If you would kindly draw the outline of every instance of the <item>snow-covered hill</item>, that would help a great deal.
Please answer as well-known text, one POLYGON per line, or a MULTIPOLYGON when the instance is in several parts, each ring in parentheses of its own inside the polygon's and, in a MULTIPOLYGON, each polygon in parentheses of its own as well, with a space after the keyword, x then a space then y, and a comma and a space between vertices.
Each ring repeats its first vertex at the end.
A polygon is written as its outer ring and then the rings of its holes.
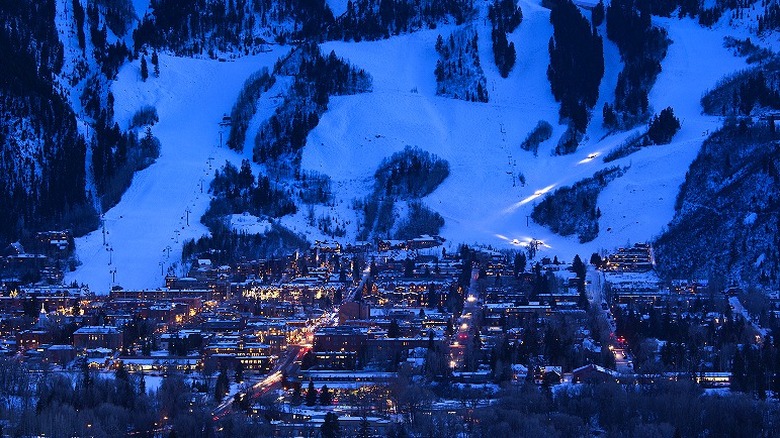
MULTIPOLYGON (((303 158, 303 167, 328 174, 338 183, 343 204, 368 192, 374 170, 382 159, 410 144, 418 146, 450 161, 452 175, 424 201, 447 220, 442 234, 453 242, 484 243, 502 247, 534 238, 544 241, 551 250, 565 258, 655 237, 672 217, 675 196, 688 168, 704 138, 703 133, 719 126, 719 119, 701 115, 699 98, 724 75, 744 67, 744 61, 731 55, 723 46, 723 36, 736 31, 725 25, 706 30, 690 19, 657 19, 657 23, 667 29, 673 42, 662 66, 663 70, 649 99, 656 111, 671 105, 684 124, 671 145, 648 148, 614 163, 604 164, 600 157, 588 158, 594 154, 605 154, 623 141, 630 133, 608 135, 600 126, 600 111, 596 111, 585 142, 573 156, 551 156, 551 150, 565 128, 557 126, 551 140, 545 142, 537 157, 518 148, 521 141, 540 119, 557 125, 557 109, 545 74, 548 62, 546 45, 552 30, 548 17, 549 11, 532 1, 520 1, 525 20, 509 38, 518 46, 518 63, 507 79, 502 79, 492 61, 488 26, 479 19, 476 24, 480 30, 480 53, 489 84, 490 103, 468 103, 435 96, 435 81, 431 74, 435 60, 434 44, 437 34, 447 34, 449 29, 440 29, 369 43, 331 43, 324 45, 374 75, 374 94, 337 98, 310 137, 303 158), (631 165, 627 173, 609 185, 598 201, 602 212, 600 237, 583 246, 574 236, 566 239, 526 220, 538 198, 556 188, 571 184, 613 164, 631 165), (511 176, 525 175, 525 187, 511 176)), ((612 98, 617 74, 621 67, 616 47, 605 39, 605 62, 607 69, 596 109, 612 98)))
MULTIPOLYGON (((507 78, 501 78, 493 61, 486 6, 479 5, 480 14, 471 24, 479 34, 479 53, 488 84, 489 103, 468 102, 437 96, 434 72, 437 55, 434 47, 438 35, 450 35, 454 24, 371 42, 329 42, 321 45, 325 53, 332 51, 373 75, 373 93, 331 98, 328 110, 308 137, 302 156, 302 169, 331 176, 337 202, 332 206, 316 206, 317 214, 327 214, 348 224, 346 240, 355 237, 359 218, 352 201, 363 198, 372 191, 374 173, 381 161, 410 144, 448 160, 451 175, 422 201, 446 219, 442 234, 451 245, 479 243, 513 249, 535 238, 544 242, 544 250, 565 259, 656 237, 673 217, 674 198, 706 134, 721 125, 716 117, 702 115, 698 99, 722 77, 744 67, 746 62, 723 47, 724 35, 747 36, 749 31, 729 25, 725 18, 710 30, 689 19, 654 18, 654 23, 666 29, 672 42, 649 100, 655 112, 672 105, 683 126, 670 145, 645 148, 609 165, 601 158, 634 132, 607 133, 601 126, 602 103, 613 100, 617 76, 622 67, 616 46, 604 38, 606 70, 592 122, 576 154, 554 157, 552 151, 566 127, 558 123, 558 105, 553 98, 546 75, 549 59, 547 47, 552 31, 548 11, 535 0, 519 0, 525 19, 509 37, 517 49, 517 63, 507 78), (534 206, 544 195, 616 164, 629 167, 623 176, 611 182, 598 199, 601 232, 594 241, 581 245, 575 236, 562 237, 528 219, 534 206), (520 148, 520 143, 541 119, 554 125, 552 138, 542 144, 537 156, 520 148)), ((131 186, 118 205, 105 214, 106 245, 101 229, 77 240, 77 253, 82 265, 66 279, 87 283, 100 294, 116 283, 128 289, 161 287, 164 273, 179 261, 183 239, 201 236, 207 230, 197 222, 209 203, 206 191, 215 169, 227 160, 236 163, 251 156, 251 147, 245 147, 245 156, 219 147, 221 117, 229 111, 245 78, 263 66, 271 66, 287 49, 274 45, 271 52, 227 62, 188 59, 161 55, 161 77, 140 81, 138 61, 124 65, 111 89, 116 99, 116 116, 123 128, 141 105, 155 105, 161 121, 153 130, 162 143, 162 154, 155 164, 137 174, 131 186)), ((288 83, 283 77, 269 92, 263 94, 246 138, 248 146, 263 119, 269 117, 288 83)), ((306 222, 304 208, 296 214, 282 218, 280 223, 312 240, 327 237, 306 222)))
POLYGON ((76 240, 77 256, 82 263, 75 272, 69 273, 66 280, 85 282, 95 291, 105 293, 113 283, 132 288, 155 288, 162 285, 164 273, 179 260, 184 239, 198 237, 208 230, 198 222, 209 203, 208 186, 216 169, 228 160, 238 164, 243 157, 219 145, 221 139, 226 139, 227 130, 219 125, 224 114, 228 113, 245 79, 263 66, 270 66, 287 50, 283 47, 277 47, 270 52, 229 62, 160 56, 161 76, 141 83, 138 62, 124 65, 111 89, 116 97, 116 117, 121 126, 127 126, 134 112, 144 105, 156 106, 160 120, 153 130, 162 143, 161 155, 151 167, 137 173, 130 188, 125 194, 119 204, 104 214, 106 244, 104 246, 102 228, 76 240))

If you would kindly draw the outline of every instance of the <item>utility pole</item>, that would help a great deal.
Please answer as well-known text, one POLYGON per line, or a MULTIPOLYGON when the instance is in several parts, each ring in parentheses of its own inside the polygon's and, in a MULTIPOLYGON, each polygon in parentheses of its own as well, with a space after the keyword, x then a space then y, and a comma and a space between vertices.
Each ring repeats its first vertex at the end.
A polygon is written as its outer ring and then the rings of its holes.
POLYGON ((116 283, 116 275, 117 271, 116 268, 114 268, 109 271, 111 273, 112 277, 112 285, 116 283))
POLYGON ((113 251, 114 251, 112 247, 108 247, 106 250, 108 251, 109 255, 109 265, 112 265, 112 255, 113 251))
POLYGON ((101 215, 101 223, 102 229, 103 243, 104 247, 106 244, 106 234, 105 223, 105 219, 104 215, 101 215))
POLYGON ((186 211, 185 209, 186 217, 186 225, 189 226, 189 213, 191 213, 191 211, 189 207, 187 207, 186 211))

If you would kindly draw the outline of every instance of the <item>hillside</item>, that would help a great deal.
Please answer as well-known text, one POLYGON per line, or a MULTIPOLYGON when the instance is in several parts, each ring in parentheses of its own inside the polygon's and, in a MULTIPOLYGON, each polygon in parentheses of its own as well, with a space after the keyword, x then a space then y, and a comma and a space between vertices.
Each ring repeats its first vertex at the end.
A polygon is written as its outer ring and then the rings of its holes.
MULTIPOLYGON (((747 67, 747 58, 724 46, 724 37, 751 38, 761 46, 778 46, 767 29, 760 36, 750 20, 762 11, 724 7, 717 10, 655 10, 649 26, 662 30, 670 42, 649 93, 646 117, 671 106, 683 126, 668 145, 645 147, 607 164, 602 158, 647 127, 643 122, 617 129, 604 127, 603 106, 614 103, 629 57, 608 37, 606 22, 597 26, 605 64, 594 106, 591 80, 586 111, 592 111, 585 131, 574 136, 547 79, 553 30, 549 10, 536 0, 519 0, 521 23, 505 35, 516 52, 516 63, 508 70, 496 66, 488 4, 464 1, 433 1, 400 20, 380 11, 381 2, 313 2, 305 11, 295 12, 296 1, 283 6, 274 2, 240 3, 204 0, 210 12, 195 20, 196 10, 176 10, 172 1, 103 2, 79 24, 71 0, 59 0, 54 18, 63 48, 62 72, 51 80, 66 89, 65 106, 85 128, 68 128, 83 135, 87 149, 64 154, 70 159, 84 163, 83 186, 67 205, 95 205, 88 228, 98 229, 76 241, 76 255, 81 265, 65 279, 84 282, 99 292, 116 283, 131 288, 157 288, 166 272, 181 273, 181 251, 184 240, 197 238, 209 232, 199 221, 212 200, 208 192, 213 175, 227 160, 237 166, 246 158, 255 174, 265 174, 297 204, 296 212, 279 218, 244 216, 241 221, 225 218, 228 228, 252 232, 269 230, 272 225, 312 240, 328 238, 392 237, 408 232, 411 215, 424 213, 440 231, 453 249, 459 243, 480 243, 508 249, 527 245, 532 239, 544 242, 543 249, 564 259, 656 238, 675 217, 675 198, 705 138, 722 124, 718 115, 703 115, 700 98, 724 77, 747 67), (448 175, 431 191, 415 197, 394 197, 385 208, 390 222, 367 233, 366 203, 375 192, 375 174, 386 159, 410 147, 436 156, 448 165, 448 175), (561 188, 572 187, 615 165, 625 171, 594 192, 597 232, 583 244, 577 235, 562 236, 530 219, 535 206, 561 188), (277 61, 311 38, 317 41, 323 58, 342 57, 367 82, 352 91, 335 83, 325 97, 313 88, 302 88, 296 73, 277 61), (219 124, 236 102, 245 80, 266 66, 272 78, 244 119, 244 152, 234 152, 225 147, 230 129, 219 124), (122 161, 121 148, 145 128, 129 126, 137 110, 153 106, 159 120, 150 130, 161 146, 158 159, 146 168, 122 161), (272 115, 296 114, 288 107, 296 94, 305 102, 311 92, 318 108, 290 128, 293 156, 251 153, 268 133, 286 129, 272 115), (437 80, 437 42, 459 34, 448 71, 457 73, 444 94, 437 80), (552 125, 552 135, 533 151, 520 145, 541 121, 552 125), (135 13, 117 22, 116 4, 131 4, 135 13), (315 197, 306 192, 314 180, 322 195, 315 197), (113 164, 107 175, 96 152, 113 164), (97 212, 104 210, 104 226, 97 227, 97 212)), ((393 12, 400 15, 409 2, 398 1, 393 12)), ((579 7, 583 19, 590 20, 590 11, 579 7)), ((21 130, 7 135, 21 139, 21 130)))
POLYGON ((713 279, 723 286, 731 281, 769 286, 776 286, 778 280, 776 275, 779 258, 777 249, 779 227, 776 218, 780 197, 780 174, 778 170, 778 135, 763 122, 738 121, 732 120, 707 140, 692 165, 677 200, 675 217, 668 229, 659 239, 656 252, 660 267, 666 272, 682 277, 713 279))

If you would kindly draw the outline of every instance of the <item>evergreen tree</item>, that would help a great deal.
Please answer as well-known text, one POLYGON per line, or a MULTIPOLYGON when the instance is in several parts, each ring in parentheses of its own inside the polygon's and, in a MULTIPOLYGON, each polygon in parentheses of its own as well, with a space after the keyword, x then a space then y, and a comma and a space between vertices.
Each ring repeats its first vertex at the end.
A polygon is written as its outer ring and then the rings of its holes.
POLYGON ((225 368, 222 368, 217 378, 214 395, 216 401, 220 402, 229 391, 229 382, 225 368))
POLYGON ((332 403, 332 394, 330 390, 327 386, 328 385, 323 385, 323 386, 320 391, 319 398, 320 405, 325 406, 330 406, 332 403))
POLYGON ((513 272, 516 277, 525 272, 527 261, 525 253, 521 251, 515 252, 513 267, 513 272))
POLYGON ((321 426, 321 434, 322 438, 340 438, 341 436, 340 423, 339 425, 338 417, 334 412, 330 412, 326 414, 323 424, 321 426))
POLYGON ((396 319, 395 318, 391 320, 387 333, 387 337, 393 339, 400 337, 400 327, 396 319))
MULTIPOLYGON (((584 132, 588 123, 589 111, 597 102, 599 85, 604 74, 603 42, 601 37, 570 0, 565 0, 552 10, 550 17, 553 28, 553 35, 549 42, 550 63, 547 72, 554 98, 561 103, 560 118, 569 120, 576 132, 584 132)), ((574 152, 566 149, 565 153, 574 152)))
POLYGON ((430 309, 436 308, 439 303, 440 305, 439 295, 436 290, 434 283, 429 283, 428 287, 426 300, 427 302, 427 307, 430 309))
POLYGON ((412 258, 407 258, 404 262, 404 277, 407 278, 413 278, 414 276, 414 271, 415 265, 414 260, 410 259, 412 258))
POLYGON ((241 383, 244 379, 243 374, 244 370, 244 366, 242 362, 238 361, 235 366, 235 375, 234 375, 236 384, 237 383, 241 383))
POLYGON ((301 390, 300 384, 295 384, 293 387, 293 393, 291 399, 291 404, 294 406, 298 406, 302 403, 302 399, 301 390))
POLYGON ((661 111, 660 115, 654 116, 649 125, 647 135, 650 142, 657 145, 661 145, 670 143, 674 135, 678 132, 681 127, 679 119, 675 116, 672 107, 668 107, 661 111))
POLYGON ((153 70, 155 77, 159 77, 160 73, 159 66, 159 60, 158 55, 156 49, 152 54, 151 58, 151 62, 153 66, 153 70))
POLYGON ((597 27, 603 24, 605 16, 605 8, 603 0, 599 0, 598 4, 594 8, 591 13, 591 17, 593 25, 597 27))
POLYGON ((148 69, 147 62, 145 58, 146 57, 142 55, 140 66, 140 72, 142 80, 142 81, 146 81, 148 77, 148 69))
POLYGON ((582 261, 578 254, 576 254, 572 264, 573 271, 577 276, 577 278, 584 279, 586 274, 587 267, 582 261))
POLYGON ((318 396, 317 390, 315 388, 312 380, 310 379, 305 398, 305 402, 306 406, 312 407, 312 406, 316 405, 318 396))

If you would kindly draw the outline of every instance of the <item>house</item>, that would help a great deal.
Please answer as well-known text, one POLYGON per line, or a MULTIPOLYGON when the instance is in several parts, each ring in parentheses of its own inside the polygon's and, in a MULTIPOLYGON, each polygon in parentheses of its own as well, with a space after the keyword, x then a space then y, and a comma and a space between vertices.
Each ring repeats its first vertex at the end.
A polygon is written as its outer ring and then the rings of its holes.
POLYGON ((112 326, 86 326, 80 328, 73 333, 73 345, 78 349, 91 349, 102 348, 114 350, 121 349, 123 342, 122 331, 116 327, 112 326))
POLYGON ((562 367, 558 366, 538 366, 534 368, 534 382, 539 385, 545 384, 550 385, 560 384, 563 380, 563 376, 562 367))
POLYGON ((593 364, 589 364, 573 370, 572 373, 572 382, 577 383, 597 383, 616 382, 618 379, 618 375, 617 371, 593 364))

